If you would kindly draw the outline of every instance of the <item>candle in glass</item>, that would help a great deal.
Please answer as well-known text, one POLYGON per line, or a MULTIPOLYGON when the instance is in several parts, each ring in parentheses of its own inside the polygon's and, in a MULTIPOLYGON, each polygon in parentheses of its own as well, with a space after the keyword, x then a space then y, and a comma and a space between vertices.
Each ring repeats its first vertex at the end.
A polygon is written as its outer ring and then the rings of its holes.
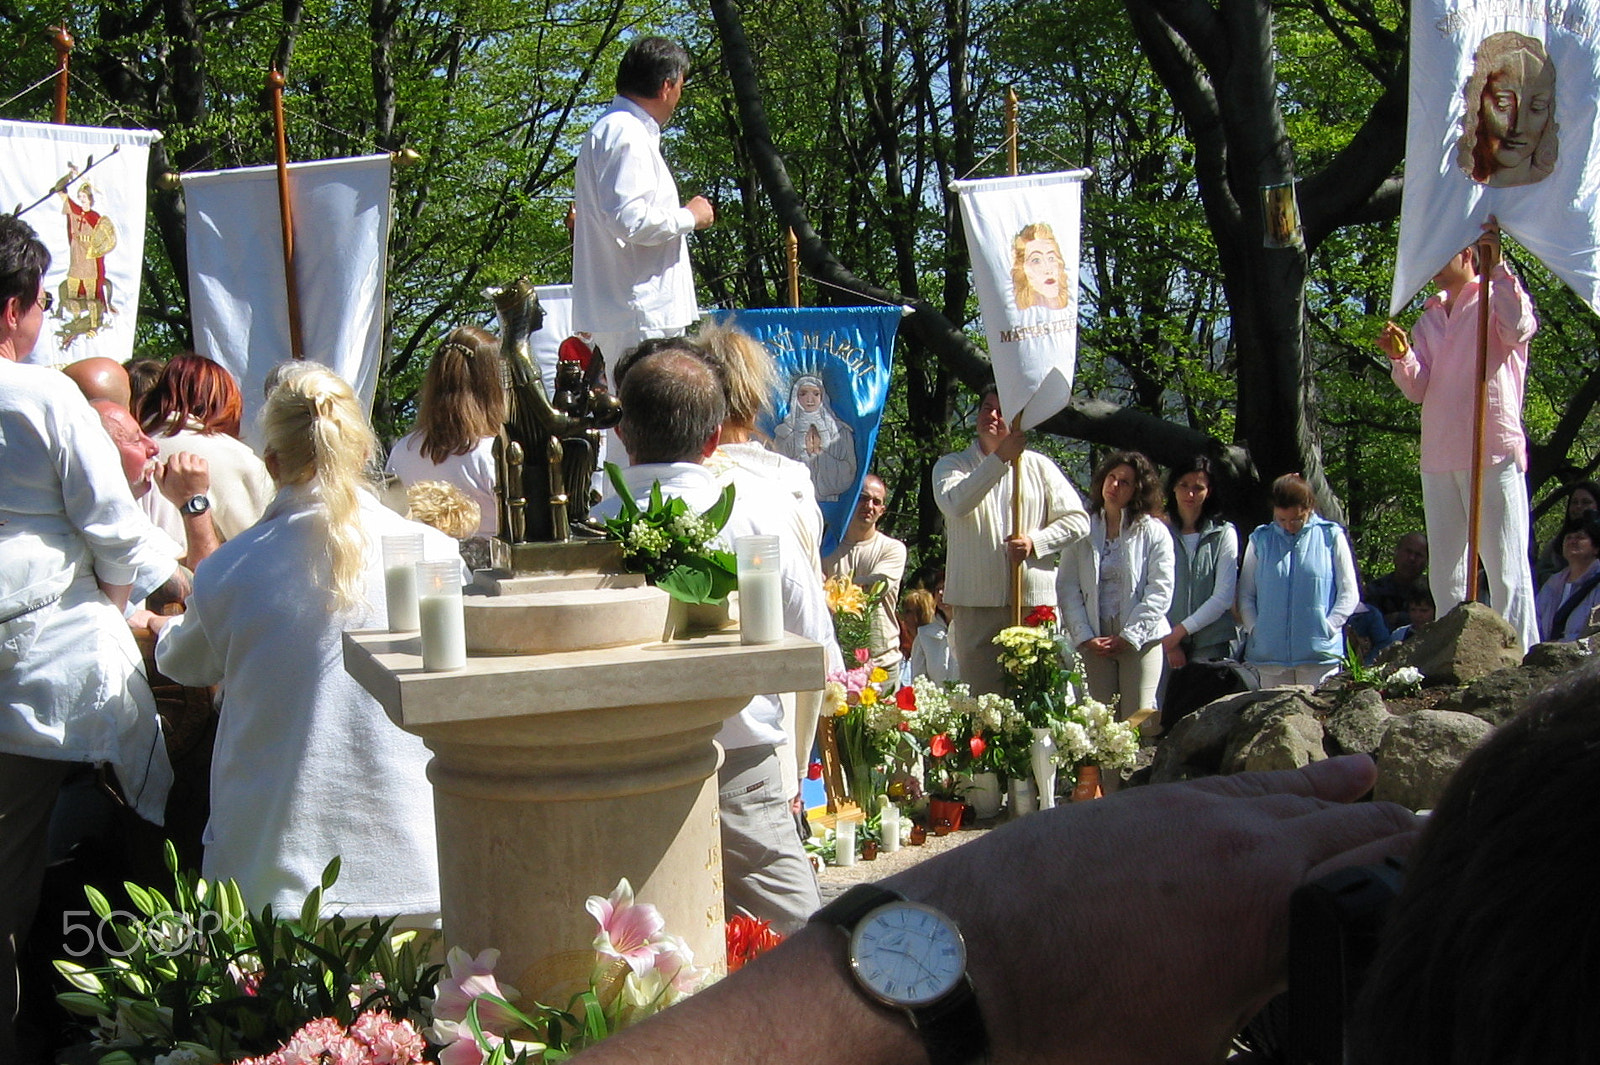
POLYGON ((880 832, 884 851, 888 854, 896 853, 900 848, 900 812, 897 806, 891 803, 883 808, 880 815, 880 832))
POLYGON ((852 866, 856 864, 856 823, 848 821, 841 821, 836 824, 836 864, 840 866, 852 866))
POLYGON ((413 632, 419 629, 417 577, 415 566, 423 557, 423 535, 419 533, 382 537, 382 543, 388 623, 390 632, 413 632))
POLYGON ((460 564, 458 558, 446 561, 418 562, 415 566, 418 588, 418 608, 422 648, 423 668, 428 671, 441 671, 463 668, 466 663, 466 646, 460 564))
POLYGON ((773 536, 747 536, 736 538, 734 544, 737 564, 741 642, 745 644, 764 644, 782 641, 784 635, 778 537, 773 536))

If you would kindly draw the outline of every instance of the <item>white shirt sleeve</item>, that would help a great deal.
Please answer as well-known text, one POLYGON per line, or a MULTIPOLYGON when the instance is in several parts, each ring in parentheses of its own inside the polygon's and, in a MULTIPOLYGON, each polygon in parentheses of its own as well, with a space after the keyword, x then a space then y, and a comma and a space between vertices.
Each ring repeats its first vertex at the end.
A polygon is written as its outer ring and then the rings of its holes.
POLYGON ((1220 541, 1212 594, 1180 623, 1187 633, 1193 634, 1222 617, 1234 604, 1239 578, 1238 534, 1232 523, 1225 523, 1220 541))

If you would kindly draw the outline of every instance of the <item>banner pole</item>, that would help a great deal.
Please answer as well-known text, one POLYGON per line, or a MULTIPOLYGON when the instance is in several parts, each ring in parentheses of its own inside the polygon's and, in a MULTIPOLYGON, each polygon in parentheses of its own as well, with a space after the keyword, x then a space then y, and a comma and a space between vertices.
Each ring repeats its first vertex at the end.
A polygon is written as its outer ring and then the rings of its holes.
POLYGON ((268 74, 268 85, 271 96, 275 134, 278 192, 291 353, 294 359, 304 359, 304 355, 294 254, 294 243, 283 98, 285 79, 280 71, 273 69, 268 74))
POLYGON ((68 119, 69 77, 70 55, 75 45, 74 38, 64 24, 51 28, 53 42, 57 55, 56 90, 53 121, 57 124, 66 124, 68 119))
POLYGON ((793 228, 789 227, 786 231, 786 248, 788 291, 790 307, 798 309, 800 306, 800 284, 798 239, 793 228))
MULTIPOLYGON (((1006 88, 1005 105, 1006 137, 1008 148, 1009 173, 1014 177, 1019 173, 1018 148, 1018 95, 1012 85, 1006 88)), ((1019 454, 1012 462, 1011 538, 1022 536, 1022 458, 1019 454)), ((1012 564, 1012 626, 1021 625, 1024 607, 1024 560, 1019 559, 1012 564)), ((1016 418, 1021 412, 1001 412, 1016 418)))
POLYGON ((1487 376, 1490 317, 1491 273, 1498 259, 1498 243, 1486 235, 1478 241, 1479 290, 1477 344, 1474 387, 1473 442, 1469 496, 1465 602, 1476 602, 1478 598, 1478 582, 1479 547, 1481 535, 1482 483, 1484 468, 1485 426, 1487 402, 1487 376))

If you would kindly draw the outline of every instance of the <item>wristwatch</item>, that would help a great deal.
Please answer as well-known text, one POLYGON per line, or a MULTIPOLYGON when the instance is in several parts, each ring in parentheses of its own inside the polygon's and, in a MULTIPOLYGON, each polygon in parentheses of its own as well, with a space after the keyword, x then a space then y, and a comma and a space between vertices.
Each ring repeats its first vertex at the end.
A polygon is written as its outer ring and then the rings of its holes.
POLYGON ((988 1036, 966 968, 966 948, 955 922, 939 911, 875 884, 859 884, 814 914, 811 921, 836 926, 848 937, 848 957, 855 982, 876 1003, 905 1012, 921 1039, 932 1065, 980 1065, 987 1059, 988 1036))
POLYGON ((211 507, 211 502, 205 494, 197 494, 189 499, 180 506, 181 513, 187 516, 196 516, 206 513, 211 507))

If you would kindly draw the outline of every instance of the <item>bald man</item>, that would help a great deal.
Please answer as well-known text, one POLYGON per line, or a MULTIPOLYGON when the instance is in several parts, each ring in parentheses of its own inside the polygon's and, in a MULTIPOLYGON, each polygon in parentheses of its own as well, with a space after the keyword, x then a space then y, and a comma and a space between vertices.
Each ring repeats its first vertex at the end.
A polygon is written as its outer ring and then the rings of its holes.
MULTIPOLYGON (((204 498, 210 486, 209 470, 205 458, 189 453, 176 453, 166 463, 156 462, 157 447, 127 409, 110 400, 98 399, 91 402, 118 451, 125 477, 136 500, 141 499, 157 488, 161 497, 178 513, 187 538, 187 549, 164 534, 163 553, 169 552, 191 570, 220 546, 221 541, 208 509, 183 508, 184 504, 196 498, 204 498)), ((188 580, 180 573, 173 576, 181 583, 166 587, 167 598, 185 599, 188 592, 188 580)))
POLYGON ((73 381, 89 401, 108 400, 127 410, 131 409, 132 403, 131 387, 128 373, 123 366, 110 358, 95 357, 78 361, 65 367, 63 371, 73 381))

